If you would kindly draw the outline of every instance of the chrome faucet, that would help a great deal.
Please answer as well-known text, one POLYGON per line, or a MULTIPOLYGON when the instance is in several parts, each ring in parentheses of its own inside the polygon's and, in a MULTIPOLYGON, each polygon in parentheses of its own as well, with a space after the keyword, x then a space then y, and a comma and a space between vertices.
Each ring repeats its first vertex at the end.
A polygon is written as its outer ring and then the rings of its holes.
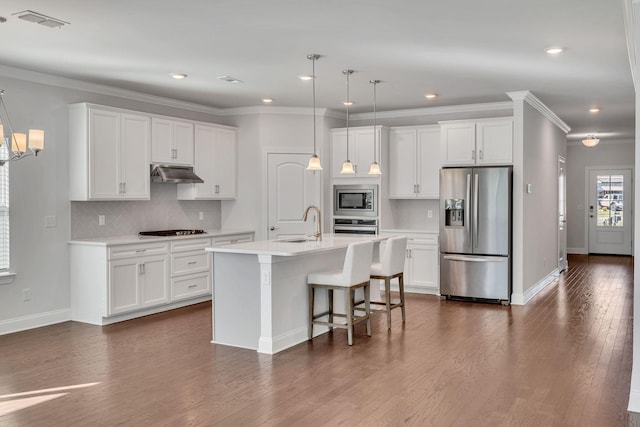
POLYGON ((306 209, 306 210, 304 214, 303 221, 307 221, 308 217, 308 214, 311 209, 314 209, 317 213, 317 227, 316 231, 314 235, 316 239, 316 241, 321 241, 322 239, 321 222, 321 214, 320 210, 317 206, 311 205, 306 209))

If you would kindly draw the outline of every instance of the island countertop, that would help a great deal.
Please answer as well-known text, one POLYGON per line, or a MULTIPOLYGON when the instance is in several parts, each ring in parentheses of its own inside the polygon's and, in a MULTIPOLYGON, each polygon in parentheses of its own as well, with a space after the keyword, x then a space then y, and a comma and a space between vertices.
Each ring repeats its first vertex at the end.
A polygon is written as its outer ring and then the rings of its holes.
POLYGON ((207 248, 206 251, 211 252, 224 253, 281 256, 295 256, 316 253, 327 252, 346 247, 351 243, 362 241, 378 241, 387 240, 386 236, 375 235, 323 234, 322 240, 317 241, 312 237, 297 237, 283 238, 276 240, 266 240, 225 245, 218 247, 207 248))

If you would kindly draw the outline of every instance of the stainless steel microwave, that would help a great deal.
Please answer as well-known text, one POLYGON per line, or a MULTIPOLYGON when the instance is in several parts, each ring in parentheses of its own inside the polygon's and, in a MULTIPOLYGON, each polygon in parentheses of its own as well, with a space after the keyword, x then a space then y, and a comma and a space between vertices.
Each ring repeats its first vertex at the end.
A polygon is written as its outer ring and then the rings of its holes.
POLYGON ((353 216, 378 217, 378 185, 334 185, 334 216, 353 216))

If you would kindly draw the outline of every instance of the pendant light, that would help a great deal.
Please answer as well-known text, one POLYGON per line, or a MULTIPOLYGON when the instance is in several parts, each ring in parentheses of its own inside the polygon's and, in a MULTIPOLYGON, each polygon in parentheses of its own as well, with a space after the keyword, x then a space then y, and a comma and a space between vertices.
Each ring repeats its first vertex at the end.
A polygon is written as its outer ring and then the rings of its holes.
POLYGON ((374 124, 373 128, 374 136, 374 160, 371 165, 368 172, 369 175, 381 175, 381 171, 379 165, 377 161, 377 149, 376 140, 377 130, 376 101, 377 101, 376 96, 376 88, 378 83, 380 83, 380 80, 370 80, 370 83, 373 84, 374 92, 374 124))
POLYGON ((309 54, 306 58, 312 61, 312 77, 313 95, 313 143, 314 147, 313 150, 313 154, 310 158, 306 169, 314 171, 322 170, 320 159, 317 155, 316 148, 316 97, 315 82, 316 78, 315 71, 315 61, 321 56, 317 54, 309 54))
POLYGON ((342 174, 355 174, 354 166, 348 158, 349 156, 349 107, 352 103, 350 99, 349 92, 349 79, 350 75, 355 71, 348 69, 343 71, 343 73, 346 77, 346 81, 347 97, 345 103, 346 107, 347 119, 346 123, 347 123, 346 129, 347 131, 346 139, 347 155, 347 160, 343 163, 342 168, 340 172, 342 174))

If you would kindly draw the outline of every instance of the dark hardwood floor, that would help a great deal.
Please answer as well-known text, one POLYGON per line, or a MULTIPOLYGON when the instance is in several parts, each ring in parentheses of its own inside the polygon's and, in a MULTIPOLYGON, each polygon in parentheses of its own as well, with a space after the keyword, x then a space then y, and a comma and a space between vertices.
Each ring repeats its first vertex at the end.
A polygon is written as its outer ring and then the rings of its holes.
POLYGON ((438 297, 412 294, 407 296, 407 324, 402 327, 400 310, 393 310, 393 328, 387 333, 385 315, 374 315, 372 338, 366 337, 364 324, 357 325, 353 347, 346 346, 346 330, 337 330, 274 356, 211 344, 210 304, 203 304, 104 327, 69 322, 0 337, 0 426, 211 426, 415 425, 420 426, 626 426, 632 354, 632 259, 628 257, 570 256, 570 269, 524 307, 441 301, 438 297))

